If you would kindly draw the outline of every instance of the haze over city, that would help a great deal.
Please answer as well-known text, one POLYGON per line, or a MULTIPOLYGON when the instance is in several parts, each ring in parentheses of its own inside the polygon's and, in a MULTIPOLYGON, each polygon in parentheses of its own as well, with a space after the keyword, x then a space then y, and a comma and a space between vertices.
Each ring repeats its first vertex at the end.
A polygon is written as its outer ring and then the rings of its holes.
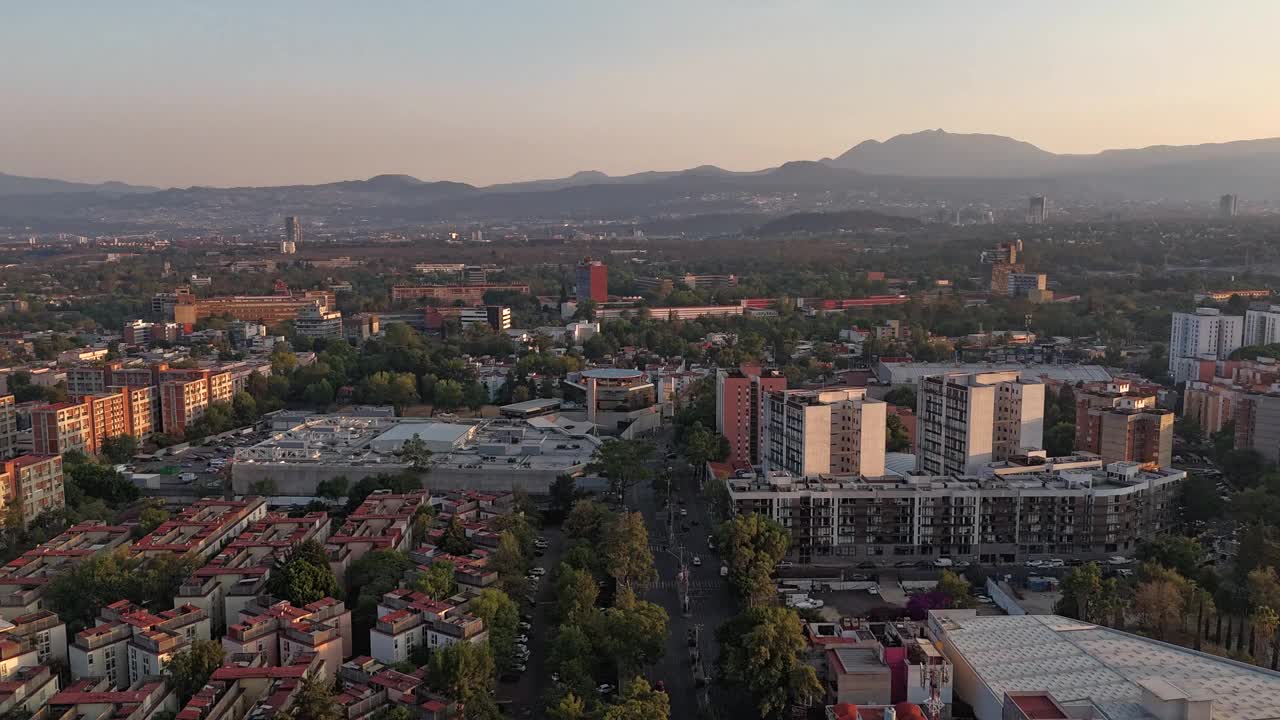
POLYGON ((1057 153, 1260 138, 1280 135, 1280 95, 1264 92, 1277 70, 1273 31, 1280 23, 1280 5, 1268 2, 1081 2, 1068 8, 1019 2, 889 4, 837 2, 757 3, 351 3, 296 2, 20 4, 6 7, 0 38, 5 47, 5 130, 0 136, 0 172, 92 182, 111 180, 165 187, 316 183, 394 173, 480 184, 562 176, 590 168, 614 174, 710 165, 752 171, 790 161, 834 157, 858 142, 931 128, 1011 136, 1057 153))

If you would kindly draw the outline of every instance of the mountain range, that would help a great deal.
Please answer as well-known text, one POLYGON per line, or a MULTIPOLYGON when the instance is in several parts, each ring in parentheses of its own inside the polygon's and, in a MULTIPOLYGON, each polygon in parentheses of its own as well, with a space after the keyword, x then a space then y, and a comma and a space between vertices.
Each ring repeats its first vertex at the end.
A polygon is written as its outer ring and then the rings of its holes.
POLYGON ((928 130, 879 141, 867 140, 831 159, 795 161, 758 171, 736 172, 709 165, 674 171, 654 171, 618 176, 590 170, 562 178, 506 183, 482 187, 452 181, 425 181, 406 175, 380 175, 373 178, 312 185, 224 188, 200 187, 160 189, 116 183, 89 184, 0 174, 0 221, 74 220, 89 217, 126 223, 160 211, 188 222, 222 223, 292 213, 329 218, 341 207, 343 217, 390 223, 487 219, 652 218, 727 213, 784 212, 978 203, 994 207, 1024 207, 1027 195, 1045 193, 1059 201, 1106 205, 1130 202, 1211 203, 1221 193, 1236 193, 1247 201, 1280 201, 1280 138, 1184 146, 1157 146, 1082 154, 1056 154, 1019 140, 1001 136, 928 130), (761 195, 777 197, 770 210, 762 211, 761 195))

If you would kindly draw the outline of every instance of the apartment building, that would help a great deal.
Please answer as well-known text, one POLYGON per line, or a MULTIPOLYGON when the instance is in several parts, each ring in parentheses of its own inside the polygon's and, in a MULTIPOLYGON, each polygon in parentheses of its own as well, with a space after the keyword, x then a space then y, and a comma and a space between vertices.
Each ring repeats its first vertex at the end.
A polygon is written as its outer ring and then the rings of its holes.
POLYGON ((230 372, 214 372, 209 370, 177 371, 170 370, 162 373, 159 387, 162 411, 163 432, 180 437, 188 425, 203 416, 212 404, 229 403, 234 395, 233 377, 230 372))
POLYGON ((129 426, 129 433, 141 441, 160 431, 162 426, 161 411, 158 387, 148 385, 139 387, 127 386, 110 386, 107 391, 122 394, 126 406, 129 426))
POLYGON ((1105 465, 1095 455, 1069 458, 1022 458, 1022 463, 1004 463, 984 469, 985 475, 921 476, 874 479, 853 476, 800 478, 778 471, 769 474, 740 472, 726 479, 736 514, 760 513, 781 523, 791 535, 792 557, 803 563, 839 558, 853 562, 868 560, 879 562, 932 560, 939 557, 1006 564, 1043 556, 1102 558, 1133 552, 1143 540, 1176 527, 1178 520, 1178 493, 1186 472, 1169 469, 1146 471, 1137 463, 1116 462, 1105 465))
POLYGON ((75 402, 63 402, 36 407, 31 413, 33 445, 33 452, 42 455, 60 455, 69 451, 77 451, 89 456, 96 455, 98 448, 93 433, 91 409, 87 403, 75 402))
POLYGON ((304 657, 318 659, 318 664, 313 665, 315 671, 329 678, 335 677, 344 660, 352 654, 351 614, 341 601, 327 597, 299 608, 284 600, 264 606, 254 602, 243 608, 236 622, 227 628, 227 633, 220 641, 229 655, 241 653, 260 655, 270 666, 287 666, 304 657))
POLYGON ((1158 408, 1156 395, 1134 389, 1130 383, 1123 381, 1088 384, 1076 391, 1076 421, 1075 450, 1097 454, 1106 462, 1125 461, 1137 462, 1147 469, 1171 466, 1174 416, 1172 411, 1158 408))
POLYGON ((419 592, 403 588, 386 593, 379 604, 377 622, 370 632, 370 654, 375 659, 388 665, 410 660, 417 649, 424 647, 432 650, 461 642, 481 642, 487 639, 487 631, 482 620, 465 612, 465 607, 453 602, 436 601, 419 592))
POLYGON ((1263 304, 1246 310, 1244 318, 1244 326, 1242 342, 1243 346, 1256 346, 1280 343, 1280 305, 1268 304, 1263 304))
POLYGON ((45 666, 55 662, 65 667, 68 661, 68 647, 66 625, 55 612, 45 609, 16 616, 10 621, 12 625, 0 634, 0 638, 14 641, 36 652, 36 662, 45 666))
POLYGON ((294 320, 294 326, 298 336, 314 339, 342 338, 342 312, 318 304, 299 310, 294 320))
POLYGON ((868 477, 884 476, 886 417, 887 406, 883 401, 867 398, 865 388, 842 388, 827 390, 785 390, 768 392, 765 397, 764 430, 764 450, 769 468, 776 468, 798 476, 837 474, 858 474, 868 477))
POLYGON ((24 455, 2 463, 3 473, 0 477, 3 499, 3 510, 7 512, 11 508, 18 508, 24 527, 28 527, 42 513, 65 508, 65 499, 62 458, 56 455, 24 455))
POLYGON ((306 290, 299 294, 289 293, 285 287, 281 294, 261 296, 229 296, 205 298, 198 298, 188 293, 178 293, 173 311, 175 322, 186 327, 194 326, 199 320, 212 316, 228 316, 240 320, 261 322, 273 326, 285 321, 295 320, 299 312, 318 303, 328 307, 336 307, 336 297, 331 290, 306 290))
POLYGON ((12 457, 18 453, 18 433, 16 403, 14 395, 0 395, 0 459, 12 457))
POLYGON ((179 709, 177 692, 168 683, 159 678, 120 688, 108 680, 104 679, 87 679, 75 682, 49 699, 46 716, 50 720, 66 720, 87 718, 118 720, 149 720, 161 713, 175 712, 179 709))
POLYGON ((19 617, 39 611, 44 588, 49 581, 83 559, 100 552, 109 552, 121 547, 128 547, 131 536, 131 528, 103 524, 95 520, 73 525, 54 538, 30 550, 0 567, 0 618, 12 622, 19 617))
MULTIPOLYGON (((296 655, 291 663, 281 666, 268 665, 259 654, 242 654, 229 657, 221 668, 214 670, 208 683, 196 693, 176 716, 176 720, 268 720, 288 714, 306 675, 319 670, 319 660, 314 656, 296 655)), ((382 705, 371 704, 366 707, 358 707, 359 712, 341 716, 355 720, 368 720, 382 705)), ((340 698, 335 701, 346 710, 347 706, 340 698)))
POLYGON ((1004 460, 1027 449, 1041 448, 1043 441, 1044 384, 1038 380, 1023 380, 1017 371, 925 376, 919 380, 917 396, 917 470, 923 475, 973 474, 988 463, 1004 460))
POLYGON ((0 682, 0 717, 40 717, 40 711, 59 690, 59 678, 48 666, 43 664, 21 667, 0 682))
POLYGON ((441 305, 452 305, 459 301, 468 305, 481 305, 484 301, 484 295, 489 292, 513 292, 527 295, 530 291, 527 284, 475 284, 473 285, 438 285, 416 286, 396 286, 392 288, 391 298, 393 302, 412 300, 432 300, 441 305))
POLYGON ((1191 378, 1199 359, 1225 359, 1243 344, 1244 317, 1223 315, 1218 309, 1201 307, 1193 313, 1176 312, 1172 314, 1172 325, 1168 351, 1169 369, 1175 383, 1185 382, 1191 378))
POLYGON ((228 500, 205 498, 196 501, 134 543, 130 553, 136 556, 151 557, 170 554, 205 560, 219 552, 253 523, 266 516, 266 501, 259 497, 249 497, 242 500, 228 500))
POLYGON ((787 382, 785 376, 775 370, 763 370, 758 366, 745 365, 735 370, 718 370, 716 376, 716 431, 728 440, 730 453, 727 461, 732 464, 750 466, 762 462, 762 445, 764 406, 767 393, 786 390, 787 382))
POLYGON ((1240 449, 1249 449, 1257 451, 1270 464, 1280 463, 1280 386, 1276 386, 1266 393, 1245 393, 1238 396, 1233 417, 1235 424, 1235 448, 1240 449))
POLYGON ((294 546, 307 541, 326 542, 330 531, 330 519, 325 512, 314 512, 295 518, 285 513, 268 513, 251 524, 183 583, 174 599, 175 605, 190 604, 204 609, 209 613, 214 631, 224 628, 228 619, 238 618, 265 590, 266 583, 277 560, 284 557, 294 546))
POLYGON ((426 491, 419 491, 403 494, 393 494, 386 491, 375 491, 348 517, 344 524, 329 537, 325 545, 335 577, 345 578, 351 565, 370 551, 377 550, 393 550, 406 551, 411 548, 413 516, 419 508, 429 504, 429 497, 426 491))
POLYGON ((201 609, 188 605, 154 614, 126 600, 120 600, 102 608, 94 626, 78 632, 69 649, 70 668, 73 679, 98 678, 108 680, 116 689, 126 689, 141 681, 161 676, 168 661, 194 641, 211 639, 208 615, 201 609))

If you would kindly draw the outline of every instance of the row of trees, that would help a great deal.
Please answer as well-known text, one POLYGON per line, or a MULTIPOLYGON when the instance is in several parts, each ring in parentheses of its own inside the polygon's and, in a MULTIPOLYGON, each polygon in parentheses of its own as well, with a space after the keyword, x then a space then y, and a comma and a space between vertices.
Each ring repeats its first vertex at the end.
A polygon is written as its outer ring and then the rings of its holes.
POLYGON ((554 574, 558 630, 550 649, 549 662, 560 681, 547 695, 548 716, 557 720, 585 720, 592 717, 607 720, 666 720, 670 711, 666 695, 651 688, 638 674, 646 667, 661 658, 665 651, 669 617, 661 606, 639 599, 638 595, 656 576, 643 518, 639 513, 615 513, 592 500, 580 500, 574 505, 563 525, 571 544, 554 574), (595 690, 596 682, 611 681, 615 675, 623 680, 621 694, 607 705, 595 690), (602 590, 613 590, 612 602, 601 598, 602 590))

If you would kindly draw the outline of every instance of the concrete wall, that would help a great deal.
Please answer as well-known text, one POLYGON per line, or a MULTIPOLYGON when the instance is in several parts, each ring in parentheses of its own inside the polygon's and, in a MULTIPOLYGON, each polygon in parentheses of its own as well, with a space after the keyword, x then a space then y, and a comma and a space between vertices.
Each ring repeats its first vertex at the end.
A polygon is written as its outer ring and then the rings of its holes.
MULTIPOLYGON (((232 487, 235 494, 248 494, 253 483, 268 478, 275 482, 278 496, 316 496, 316 486, 321 482, 343 475, 353 483, 363 478, 383 474, 394 474, 407 469, 407 465, 396 463, 352 466, 348 465, 312 465, 260 463, 234 463, 232 467, 232 487)), ((510 471, 494 468, 465 469, 438 465, 422 476, 423 486, 435 491, 469 489, 483 491, 509 491, 518 486, 535 495, 545 495, 560 472, 555 470, 530 470, 510 471)))
POLYGON ((1024 615, 1028 613, 1020 606, 1012 596, 1004 591, 995 580, 994 578, 988 577, 986 581, 986 594, 991 597, 994 603, 1009 615, 1024 615))

